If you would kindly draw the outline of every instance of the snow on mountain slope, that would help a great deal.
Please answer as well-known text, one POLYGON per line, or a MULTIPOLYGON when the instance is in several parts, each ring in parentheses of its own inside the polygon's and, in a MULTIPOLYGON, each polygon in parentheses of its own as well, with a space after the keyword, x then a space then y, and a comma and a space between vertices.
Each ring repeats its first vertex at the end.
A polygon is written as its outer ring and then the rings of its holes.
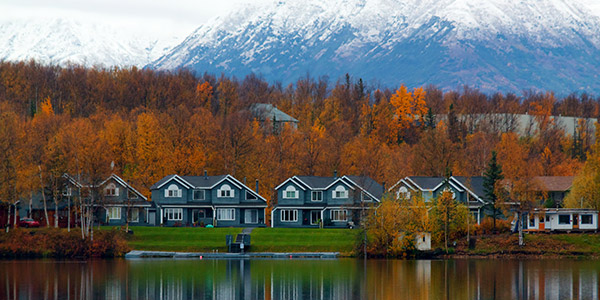
POLYGON ((455 88, 463 83, 488 91, 500 90, 517 91, 524 89, 547 89, 565 92, 586 90, 600 93, 600 82, 596 74, 600 73, 600 19, 597 5, 591 0, 538 0, 534 1, 508 0, 281 0, 265 4, 249 5, 200 27, 180 44, 151 65, 160 69, 191 68, 201 72, 205 71, 244 76, 250 72, 261 73, 267 79, 291 83, 308 72, 314 76, 328 75, 335 79, 347 72, 353 75, 393 85, 403 82, 411 85, 436 84, 446 88, 455 88))
POLYGON ((170 46, 162 42, 129 34, 107 25, 64 18, 45 18, 41 19, 14 20, 0 24, 0 59, 11 61, 25 61, 33 59, 42 63, 64 65, 68 63, 82 64, 88 66, 144 66, 166 52, 170 46))

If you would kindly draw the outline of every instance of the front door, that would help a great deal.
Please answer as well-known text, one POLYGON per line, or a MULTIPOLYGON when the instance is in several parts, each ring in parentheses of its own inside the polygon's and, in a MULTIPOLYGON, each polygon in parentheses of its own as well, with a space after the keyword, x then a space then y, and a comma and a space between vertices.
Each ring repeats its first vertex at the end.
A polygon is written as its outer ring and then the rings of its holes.
POLYGON ((148 221, 149 225, 155 225, 156 221, 156 212, 154 211, 149 211, 148 216, 148 221))
POLYGON ((250 224, 257 224, 258 222, 258 210, 256 209, 246 209, 245 212, 245 223, 250 224))
POLYGON ((576 214, 574 214, 573 217, 573 229, 578 229, 579 227, 579 216, 576 214))
POLYGON ((544 215, 540 215, 539 217, 538 215, 539 221, 539 230, 541 231, 545 230, 545 217, 544 215))

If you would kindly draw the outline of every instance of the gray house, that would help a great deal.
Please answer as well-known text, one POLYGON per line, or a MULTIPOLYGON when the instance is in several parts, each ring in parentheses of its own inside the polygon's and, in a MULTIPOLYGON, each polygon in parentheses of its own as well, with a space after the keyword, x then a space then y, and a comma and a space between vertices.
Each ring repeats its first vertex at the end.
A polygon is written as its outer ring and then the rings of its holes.
POLYGON ((101 224, 110 225, 125 225, 128 221, 130 225, 141 226, 155 225, 155 218, 152 217, 156 210, 153 204, 142 194, 118 176, 113 174, 108 178, 100 183, 98 187, 99 194, 96 212, 96 218, 101 224))
POLYGON ((285 181, 275 188, 277 192, 277 206, 272 210, 271 227, 312 227, 345 228, 359 225, 361 219, 367 210, 378 205, 384 193, 384 187, 372 179, 365 176, 320 177, 314 176, 293 176, 285 181))
POLYGON ((421 195, 426 202, 432 202, 446 190, 450 191, 455 199, 468 207, 470 212, 479 224, 483 217, 485 203, 485 194, 483 186, 483 177, 479 176, 472 177, 452 176, 448 179, 441 177, 410 176, 402 179, 387 190, 398 198, 396 199, 409 198, 413 195, 421 195))
POLYGON ((251 189, 230 175, 207 176, 206 171, 204 176, 188 176, 170 175, 163 178, 151 187, 152 199, 157 207, 157 224, 168 226, 196 226, 211 225, 221 227, 233 226, 238 227, 253 227, 265 225, 265 217, 266 199, 258 194, 258 180, 256 184, 256 190, 251 189))

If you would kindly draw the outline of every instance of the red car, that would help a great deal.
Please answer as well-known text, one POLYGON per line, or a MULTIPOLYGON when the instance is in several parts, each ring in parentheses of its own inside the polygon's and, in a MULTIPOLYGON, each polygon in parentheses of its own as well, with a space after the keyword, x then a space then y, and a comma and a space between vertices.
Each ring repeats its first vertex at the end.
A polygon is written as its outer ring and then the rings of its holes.
POLYGON ((22 218, 19 222, 19 227, 23 227, 27 228, 34 227, 39 227, 40 225, 40 223, 31 218, 22 218))

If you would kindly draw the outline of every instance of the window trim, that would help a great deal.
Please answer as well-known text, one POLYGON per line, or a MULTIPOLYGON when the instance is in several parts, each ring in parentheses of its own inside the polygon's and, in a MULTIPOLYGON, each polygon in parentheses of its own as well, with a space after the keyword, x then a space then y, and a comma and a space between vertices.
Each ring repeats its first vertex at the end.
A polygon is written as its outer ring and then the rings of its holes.
MULTIPOLYGON (((258 224, 259 222, 259 218, 258 209, 247 209, 246 208, 245 213, 249 211, 254 211, 256 214, 256 221, 252 222, 248 222, 248 220, 246 220, 246 214, 244 217, 244 223, 247 224, 258 224)), ((251 212, 250 214, 252 214, 251 212)))
POLYGON ((175 184, 171 184, 165 191, 165 198, 181 198, 182 196, 182 189, 181 189, 175 184), (174 186, 174 190, 173 188, 174 186))
POLYGON ((119 189, 115 184, 111 182, 105 187, 104 191, 104 195, 110 197, 114 197, 119 196, 119 189))
POLYGON ((217 197, 220 198, 234 198, 235 196, 235 190, 232 188, 227 184, 223 184, 217 191, 217 197), (227 187, 227 189, 224 189, 224 187, 227 187), (227 195, 225 195, 225 192, 227 192, 227 195))
POLYGON ((67 187, 64 188, 66 189, 63 189, 62 196, 72 196, 72 191, 71 187, 67 186, 67 187))
POLYGON ((280 212, 280 221, 283 222, 297 222, 298 220, 298 210, 296 209, 281 209, 280 212), (286 217, 286 213, 288 218, 284 218, 285 215, 286 217))
POLYGON ((323 200, 323 191, 311 191, 311 201, 316 202, 322 202, 323 200), (316 200, 315 199, 315 194, 320 194, 320 199, 316 200))
POLYGON ((165 208, 165 213, 167 221, 182 221, 183 219, 183 208, 165 208))
POLYGON ((192 200, 195 201, 205 201, 206 199, 206 190, 204 189, 194 189, 192 192, 192 200), (202 192, 202 197, 200 198, 196 198, 196 192, 202 192))
POLYGON ((245 192, 245 200, 258 200, 258 197, 256 196, 251 192, 247 190, 245 192), (251 197, 250 199, 248 196, 249 194, 251 197))
POLYGON ((122 217, 121 207, 115 206, 110 206, 112 207, 108 207, 108 219, 111 220, 120 220, 122 217), (119 216, 117 217, 114 216, 115 213, 119 216))
POLYGON ((299 192, 293 185, 289 185, 283 191, 283 199, 298 199, 299 197, 299 192), (295 194, 291 197, 287 194, 290 193, 292 193, 295 194))
POLYGON ((216 211, 216 217, 217 221, 235 221, 235 208, 217 208, 216 211), (231 218, 222 218, 221 212, 225 212, 223 211, 227 211, 231 212, 231 218))
POLYGON ((348 189, 347 189, 342 185, 338 185, 333 191, 332 198, 335 199, 345 199, 349 198, 349 196, 348 189), (338 193, 341 193, 341 195, 338 195, 338 193))
POLYGON ((364 202, 372 202, 374 201, 373 198, 368 195, 363 191, 361 191, 361 201, 364 202), (365 201, 365 197, 367 198, 365 201))
POLYGON ((594 224, 593 219, 593 214, 581 214, 580 217, 580 224, 583 225, 592 225, 594 224), (589 217, 589 223, 584 223, 584 216, 587 217, 589 217))
POLYGON ((131 189, 127 189, 127 199, 138 199, 138 195, 132 190, 131 189), (133 194, 133 198, 132 196, 133 194))
POLYGON ((563 215, 558 215, 558 224, 561 225, 571 225, 571 215, 567 214, 561 214, 563 215), (569 217, 568 222, 564 223, 566 222, 561 222, 561 217, 569 217))
POLYGON ((330 218, 332 222, 347 222, 348 220, 348 213, 346 209, 332 209, 330 212, 330 218), (337 214, 343 214, 344 218, 342 219, 337 219, 333 216, 337 214))

